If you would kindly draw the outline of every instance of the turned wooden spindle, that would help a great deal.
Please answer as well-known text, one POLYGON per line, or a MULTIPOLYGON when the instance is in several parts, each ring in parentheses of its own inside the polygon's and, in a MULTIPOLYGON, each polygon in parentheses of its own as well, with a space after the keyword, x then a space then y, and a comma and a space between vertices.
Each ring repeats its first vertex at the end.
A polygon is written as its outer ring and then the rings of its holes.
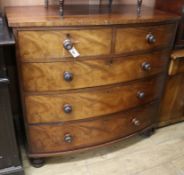
POLYGON ((144 0, 137 0, 137 16, 141 16, 142 2, 144 0))
POLYGON ((59 11, 61 16, 65 15, 64 14, 64 0, 59 0, 59 11))

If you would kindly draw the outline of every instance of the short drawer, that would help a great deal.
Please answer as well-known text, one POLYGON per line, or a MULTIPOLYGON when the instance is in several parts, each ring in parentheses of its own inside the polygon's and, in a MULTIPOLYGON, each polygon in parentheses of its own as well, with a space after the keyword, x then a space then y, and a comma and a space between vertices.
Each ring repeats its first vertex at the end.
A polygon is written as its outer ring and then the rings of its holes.
POLYGON ((176 27, 177 26, 173 24, 170 24, 166 25, 151 26, 145 27, 130 27, 118 28, 116 32, 115 47, 115 53, 117 54, 121 54, 131 52, 141 51, 148 50, 161 47, 161 48, 170 46, 173 39, 173 32, 175 31, 176 27))
POLYGON ((20 59, 23 61, 44 61, 57 59, 65 57, 71 57, 71 55, 66 50, 63 45, 63 44, 66 39, 70 39, 74 45, 75 47, 79 52, 81 57, 84 56, 108 55, 109 55, 111 51, 111 49, 112 29, 108 28, 107 29, 103 28, 104 29, 79 29, 69 30, 71 29, 65 30, 55 30, 33 31, 22 31, 18 32, 18 40, 20 59))
POLYGON ((76 120, 101 116, 125 110, 147 103, 155 99, 159 98, 161 90, 162 84, 161 82, 163 77, 154 78, 147 80, 131 83, 124 85, 110 86, 108 87, 84 90, 65 93, 52 95, 27 95, 25 98, 25 102, 27 115, 27 119, 29 124, 34 123, 40 123, 59 122, 76 120))
POLYGON ((92 87, 106 85, 123 82, 134 80, 153 75, 159 73, 164 70, 165 65, 168 59, 167 55, 165 51, 149 54, 126 57, 127 58, 106 59, 84 60, 72 62, 68 61, 64 62, 42 63, 22 63, 22 72, 23 82, 22 80, 24 90, 28 92, 34 92, 54 91, 63 90, 84 88, 88 87, 92 87))
POLYGON ((98 119, 86 121, 70 123, 61 124, 53 125, 42 125, 28 126, 29 134, 29 142, 31 146, 29 151, 33 154, 40 153, 40 154, 49 153, 70 151, 74 151, 78 149, 87 148, 114 141, 127 136, 133 134, 146 128, 152 125, 154 121, 155 116, 157 116, 157 104, 154 104, 147 106, 123 113, 118 113, 110 116, 106 116, 98 119))

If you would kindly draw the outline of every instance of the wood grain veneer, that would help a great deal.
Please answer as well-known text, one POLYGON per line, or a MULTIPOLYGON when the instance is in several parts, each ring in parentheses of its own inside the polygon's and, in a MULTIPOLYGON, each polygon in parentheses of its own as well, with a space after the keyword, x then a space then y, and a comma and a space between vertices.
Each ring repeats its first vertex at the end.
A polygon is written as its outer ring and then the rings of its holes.
POLYGON ((27 95, 25 98, 25 102, 27 114, 28 123, 37 123, 60 122, 73 120, 77 120, 87 118, 96 117, 117 112, 138 106, 139 105, 144 104, 159 98, 161 92, 161 88, 160 83, 164 77, 159 77, 148 80, 136 82, 137 83, 131 83, 127 85, 103 88, 96 90, 92 90, 77 92, 72 92, 60 94, 50 95, 27 95), (64 112, 63 108, 65 104, 70 104, 72 107, 72 112, 68 114, 64 112), (146 96, 142 99, 138 98, 138 92, 144 92, 146 96))
POLYGON ((174 24, 171 24, 167 25, 161 25, 145 27, 129 27, 125 28, 125 27, 117 29, 116 38, 115 53, 119 54, 122 53, 144 50, 156 48, 161 47, 168 47, 172 41, 172 33, 171 31, 175 30, 175 26, 176 27, 174 24), (156 40, 156 42, 154 43, 148 43, 148 40, 147 42, 146 37, 149 33, 153 34, 155 36, 156 40), (132 47, 132 43, 134 43, 133 45, 132 47))
POLYGON ((62 90, 83 88, 96 86, 107 85, 115 83, 119 83, 142 78, 157 74, 162 72, 167 62, 167 50, 162 52, 155 52, 152 54, 146 54, 142 55, 118 58, 114 58, 96 59, 91 60, 86 59, 82 60, 57 62, 45 63, 26 63, 22 64, 22 73, 24 90, 27 92, 36 92, 57 91, 62 90), (69 82, 64 79, 64 72, 69 72, 73 74, 73 80, 69 82), (147 71, 142 68, 142 64, 146 62, 151 64, 151 70, 147 71))
POLYGON ((111 50, 111 45, 112 29, 105 28, 99 29, 91 29, 87 28, 89 29, 72 29, 63 30, 31 31, 22 31, 18 33, 18 40, 20 51, 20 57, 22 61, 33 61, 53 59, 65 57, 71 57, 71 55, 67 52, 63 46, 63 42, 69 37, 72 41, 74 45, 79 52, 81 57, 82 56, 89 56, 102 55, 106 55, 110 54, 111 50))
POLYGON ((60 152, 75 150, 87 147, 94 146, 115 140, 130 135, 147 127, 151 125, 154 120, 155 115, 157 115, 157 111, 156 108, 157 104, 156 104, 123 113, 122 112, 98 119, 89 121, 84 121, 75 123, 71 123, 58 125, 42 125, 30 126, 28 127, 30 135, 29 134, 31 146, 30 153, 36 153, 41 155, 42 154, 53 152, 53 153, 60 152), (64 136, 69 133, 73 138, 73 143, 68 143, 64 142, 64 136), (132 121, 135 118, 140 121, 140 126, 135 126, 132 121))
POLYGON ((5 9, 10 27, 13 27, 17 45, 17 62, 18 66, 21 91, 28 145, 28 155, 33 158, 57 155, 107 144, 114 142, 122 138, 147 130, 148 135, 153 131, 149 128, 154 128, 158 112, 158 107, 165 79, 167 64, 169 60, 168 56, 173 43, 179 17, 149 8, 143 6, 141 16, 137 17, 136 6, 123 6, 119 5, 112 7, 112 11, 105 7, 101 8, 94 6, 66 6, 65 11, 65 16, 62 18, 58 13, 58 8, 52 6, 47 9, 40 7, 13 7, 5 9), (63 42, 69 34, 70 39, 76 48, 81 54, 79 58, 74 59, 63 49, 63 42), (68 78, 63 79, 64 72, 71 72, 74 79, 68 78), (151 33, 149 36, 149 43, 147 35, 151 33), (67 108, 64 109, 67 103, 67 108))
POLYGON ((76 5, 70 6, 65 6, 65 16, 63 19, 58 12, 58 6, 50 6, 47 10, 44 6, 40 6, 18 7, 7 7, 5 10, 8 20, 9 26, 14 27, 38 27, 43 26, 47 27, 69 26, 76 26, 103 25, 110 26, 108 25, 118 24, 122 25, 123 24, 147 23, 160 22, 173 22, 179 19, 179 17, 175 15, 167 13, 162 12, 153 8, 144 6, 142 8, 142 12, 140 17, 137 17, 136 6, 134 5, 114 5, 110 12, 108 7, 101 8, 101 6, 76 5))

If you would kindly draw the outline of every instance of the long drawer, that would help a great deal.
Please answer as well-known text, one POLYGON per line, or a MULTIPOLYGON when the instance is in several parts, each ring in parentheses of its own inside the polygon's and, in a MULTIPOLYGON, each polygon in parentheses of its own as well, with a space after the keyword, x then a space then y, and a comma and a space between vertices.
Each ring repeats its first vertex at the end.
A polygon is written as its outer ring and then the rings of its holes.
POLYGON ((99 119, 92 120, 86 121, 62 124, 50 125, 38 125, 28 126, 29 135, 30 151, 31 154, 35 154, 39 153, 39 154, 69 151, 95 146, 119 139, 126 136, 133 134, 147 127, 148 127, 154 123, 154 119, 157 115, 157 104, 155 104, 144 106, 140 108, 123 113, 119 113, 109 116, 103 117, 99 119))
POLYGON ((151 54, 147 54, 135 56, 132 56, 124 58, 106 59, 84 60, 77 61, 73 62, 69 61, 48 63, 22 63, 22 68, 23 86, 25 91, 35 92, 54 91, 83 88, 90 87, 99 86, 117 83, 129 81, 146 77, 156 74, 163 71, 165 65, 168 59, 165 51, 160 52, 155 52, 151 54))
POLYGON ((146 50, 157 48, 161 47, 161 48, 169 46, 173 39, 173 30, 174 32, 176 27, 175 24, 168 24, 166 25, 151 26, 145 27, 126 27, 118 28, 116 33, 115 46, 115 53, 118 54, 126 53, 131 52, 146 50))
POLYGON ((19 47, 20 57, 22 61, 34 61, 43 60, 56 59, 64 57, 71 57, 71 55, 67 52, 63 46, 63 42, 67 39, 70 39, 76 48, 79 52, 81 56, 108 55, 110 54, 111 50, 112 30, 111 28, 91 29, 87 28, 89 29, 79 29, 55 30, 25 31, 20 31, 18 34, 18 41, 19 47))
POLYGON ((25 96, 25 103, 28 123, 40 123, 59 122, 75 120, 96 117, 104 115, 110 114, 131 108, 147 103, 151 101, 160 97, 161 87, 163 86, 159 83, 162 81, 163 76, 158 76, 158 77, 131 83, 124 85, 120 85, 112 86, 101 88, 69 92, 60 94, 46 95, 29 95, 25 96))

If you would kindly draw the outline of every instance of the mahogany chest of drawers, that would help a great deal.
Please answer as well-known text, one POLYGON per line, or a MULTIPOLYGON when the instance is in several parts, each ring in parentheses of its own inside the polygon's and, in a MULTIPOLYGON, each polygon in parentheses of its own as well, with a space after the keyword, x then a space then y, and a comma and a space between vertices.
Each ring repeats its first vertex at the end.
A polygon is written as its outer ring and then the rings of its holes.
POLYGON ((58 155, 75 151, 99 146, 114 142, 131 135, 145 131, 150 131, 154 126, 157 115, 159 103, 165 79, 165 74, 168 62, 169 54, 172 47, 178 21, 178 17, 149 8, 143 7, 142 15, 137 17, 135 6, 113 6, 110 13, 104 9, 100 12, 99 6, 88 8, 76 6, 72 13, 76 15, 68 14, 72 11, 66 8, 64 18, 57 14, 57 8, 53 7, 46 9, 43 7, 15 7, 6 9, 9 26, 13 28, 17 46, 17 64, 19 71, 19 75, 28 145, 28 154, 30 158, 41 158, 49 156, 58 155), (67 49, 73 48, 73 45, 80 54, 77 58, 73 58, 67 49), (67 42, 67 46, 63 47, 65 42, 67 42))

